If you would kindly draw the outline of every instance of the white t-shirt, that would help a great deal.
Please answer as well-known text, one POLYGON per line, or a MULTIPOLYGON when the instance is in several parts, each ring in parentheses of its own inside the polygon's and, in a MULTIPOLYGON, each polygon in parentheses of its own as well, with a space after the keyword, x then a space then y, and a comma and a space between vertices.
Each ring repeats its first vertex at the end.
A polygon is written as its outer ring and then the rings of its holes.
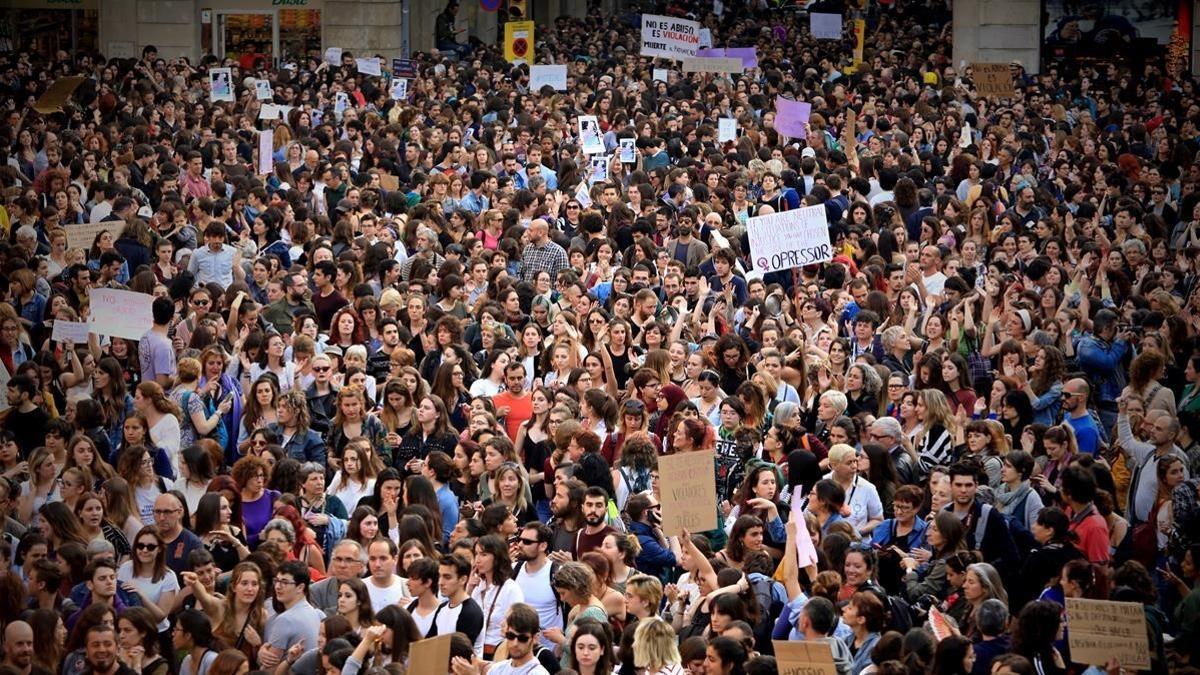
POLYGON ((179 421, 174 415, 166 414, 149 430, 150 439, 155 447, 164 449, 171 462, 175 475, 180 475, 181 433, 179 421))
MULTIPOLYGON (((563 629, 563 619, 560 607, 554 595, 550 573, 552 564, 548 559, 537 572, 529 573, 526 568, 527 564, 522 566, 516 577, 516 581, 524 596, 524 602, 537 610, 542 631, 552 628, 563 629)), ((547 648, 553 649, 555 645, 543 636, 538 639, 547 648)))
POLYGON ((929 276, 922 275, 922 281, 928 295, 942 295, 947 278, 945 274, 939 271, 933 275, 929 276))
MULTIPOLYGON (((846 490, 846 505, 851 509, 851 515, 846 519, 859 531, 872 518, 883 518, 882 504, 875 486, 868 480, 857 475, 850 489, 846 490)), ((832 479, 832 472, 824 477, 832 479)))
POLYGON ((162 480, 162 485, 166 492, 173 488, 173 482, 169 479, 161 476, 146 487, 135 487, 134 492, 139 514, 143 525, 154 525, 153 508, 156 498, 165 492, 159 487, 158 480, 162 480))
POLYGON ((403 599, 409 597, 406 580, 397 575, 393 575, 391 587, 383 588, 377 586, 372 578, 367 578, 365 582, 373 608, 382 608, 399 602, 403 599))
POLYGON ((499 394, 504 388, 504 384, 497 384, 493 382, 488 378, 485 377, 475 380, 472 384, 469 392, 472 397, 493 397, 499 394))
MULTIPOLYGON (((158 605, 163 594, 170 592, 178 592, 180 588, 176 574, 168 568, 161 579, 156 582, 148 577, 135 577, 133 570, 133 561, 126 561, 119 566, 117 573, 117 581, 121 584, 128 582, 132 583, 140 589, 142 594, 158 605)), ((160 633, 170 628, 170 621, 164 618, 158 625, 157 629, 160 633)), ((165 612, 169 612, 171 607, 159 606, 165 612)))
POLYGON ((549 675, 548 671, 541 665, 538 659, 535 657, 529 659, 526 663, 521 666, 517 667, 512 666, 510 660, 505 660, 492 664, 488 670, 489 675, 549 675))
POLYGON ((502 641, 501 626, 511 605, 515 603, 524 602, 524 595, 521 589, 513 579, 509 579, 500 586, 479 584, 470 596, 480 605, 484 616, 484 628, 476 642, 476 653, 482 656, 484 645, 499 645, 502 641))
POLYGON ((376 478, 368 478, 365 484, 360 486, 357 482, 344 481, 343 474, 339 471, 335 476, 328 490, 328 494, 337 497, 345 507, 348 514, 353 512, 361 498, 373 494, 376 478))

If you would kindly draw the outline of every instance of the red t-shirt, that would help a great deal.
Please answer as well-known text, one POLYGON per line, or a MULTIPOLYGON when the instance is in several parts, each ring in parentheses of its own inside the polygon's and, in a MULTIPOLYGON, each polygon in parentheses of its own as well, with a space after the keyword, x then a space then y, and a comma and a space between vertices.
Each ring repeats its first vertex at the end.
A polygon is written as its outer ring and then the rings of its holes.
POLYGON ((1077 517, 1068 509, 1068 514, 1071 518, 1070 531, 1076 534, 1078 539, 1076 546, 1091 563, 1107 563, 1110 558, 1109 531, 1106 520, 1097 512, 1093 506, 1086 510, 1082 517, 1077 517))
POLYGON ((532 407, 532 397, 529 392, 524 392, 519 398, 506 390, 495 396, 493 402, 497 410, 507 406, 509 411, 505 419, 506 431, 511 440, 515 443, 519 429, 522 423, 532 418, 533 414, 532 407))

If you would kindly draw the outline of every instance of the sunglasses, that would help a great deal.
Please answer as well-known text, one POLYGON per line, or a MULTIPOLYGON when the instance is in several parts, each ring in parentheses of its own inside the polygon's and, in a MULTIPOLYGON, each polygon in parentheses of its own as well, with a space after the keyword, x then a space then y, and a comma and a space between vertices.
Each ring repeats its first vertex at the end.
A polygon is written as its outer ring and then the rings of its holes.
POLYGON ((527 545, 536 545, 540 543, 540 541, 536 539, 519 538, 519 543, 527 545))
POLYGON ((528 634, 519 634, 511 631, 505 633, 505 638, 508 640, 515 640, 523 644, 529 642, 532 638, 532 636, 528 634))
POLYGON ((157 550, 159 544, 155 543, 137 543, 135 546, 136 549, 140 551, 152 551, 157 550))

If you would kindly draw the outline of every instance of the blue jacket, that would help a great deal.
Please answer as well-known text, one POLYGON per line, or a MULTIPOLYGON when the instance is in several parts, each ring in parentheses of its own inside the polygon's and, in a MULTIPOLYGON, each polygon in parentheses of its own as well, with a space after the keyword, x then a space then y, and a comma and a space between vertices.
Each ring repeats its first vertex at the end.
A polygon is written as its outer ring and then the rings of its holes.
POLYGON ((678 563, 673 552, 662 545, 649 524, 640 522, 632 522, 629 527, 629 532, 637 536, 641 549, 635 561, 637 569, 647 574, 663 579, 678 563))
POLYGON ((1077 358, 1081 368, 1096 391, 1096 400, 1101 401, 1114 402, 1120 396, 1125 385, 1123 370, 1120 366, 1129 349, 1128 345, 1124 340, 1118 339, 1110 343, 1091 334, 1080 340, 1077 349, 1077 358))
MULTIPOLYGON (((306 429, 304 434, 297 433, 284 445, 284 449, 289 457, 296 459, 301 462, 315 462, 323 465, 326 461, 326 452, 325 443, 318 433, 310 429, 306 429)), ((281 438, 285 436, 284 431, 278 422, 268 425, 268 429, 281 438)))

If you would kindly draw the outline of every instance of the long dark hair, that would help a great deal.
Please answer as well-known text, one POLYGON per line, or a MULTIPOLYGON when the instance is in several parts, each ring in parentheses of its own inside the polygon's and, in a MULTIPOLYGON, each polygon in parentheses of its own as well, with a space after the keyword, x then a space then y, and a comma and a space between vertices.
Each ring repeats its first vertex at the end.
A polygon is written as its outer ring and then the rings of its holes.
POLYGON ((612 673, 616 662, 613 647, 614 639, 610 625, 593 619, 586 619, 578 623, 570 642, 569 651, 569 659, 570 667, 578 672, 580 667, 575 654, 575 644, 582 636, 592 636, 597 640, 601 648, 601 655, 595 667, 596 673, 612 673))
POLYGON ((501 586, 509 579, 513 577, 512 565, 508 547, 503 539, 498 535, 491 534, 479 538, 476 543, 476 548, 482 553, 489 553, 494 557, 491 584, 501 586))
POLYGON ((392 662, 403 663, 408 657, 410 647, 412 643, 421 639, 421 634, 417 625, 409 612, 400 606, 393 604, 382 608, 375 616, 376 621, 392 630, 393 638, 390 648, 390 654, 392 662))

